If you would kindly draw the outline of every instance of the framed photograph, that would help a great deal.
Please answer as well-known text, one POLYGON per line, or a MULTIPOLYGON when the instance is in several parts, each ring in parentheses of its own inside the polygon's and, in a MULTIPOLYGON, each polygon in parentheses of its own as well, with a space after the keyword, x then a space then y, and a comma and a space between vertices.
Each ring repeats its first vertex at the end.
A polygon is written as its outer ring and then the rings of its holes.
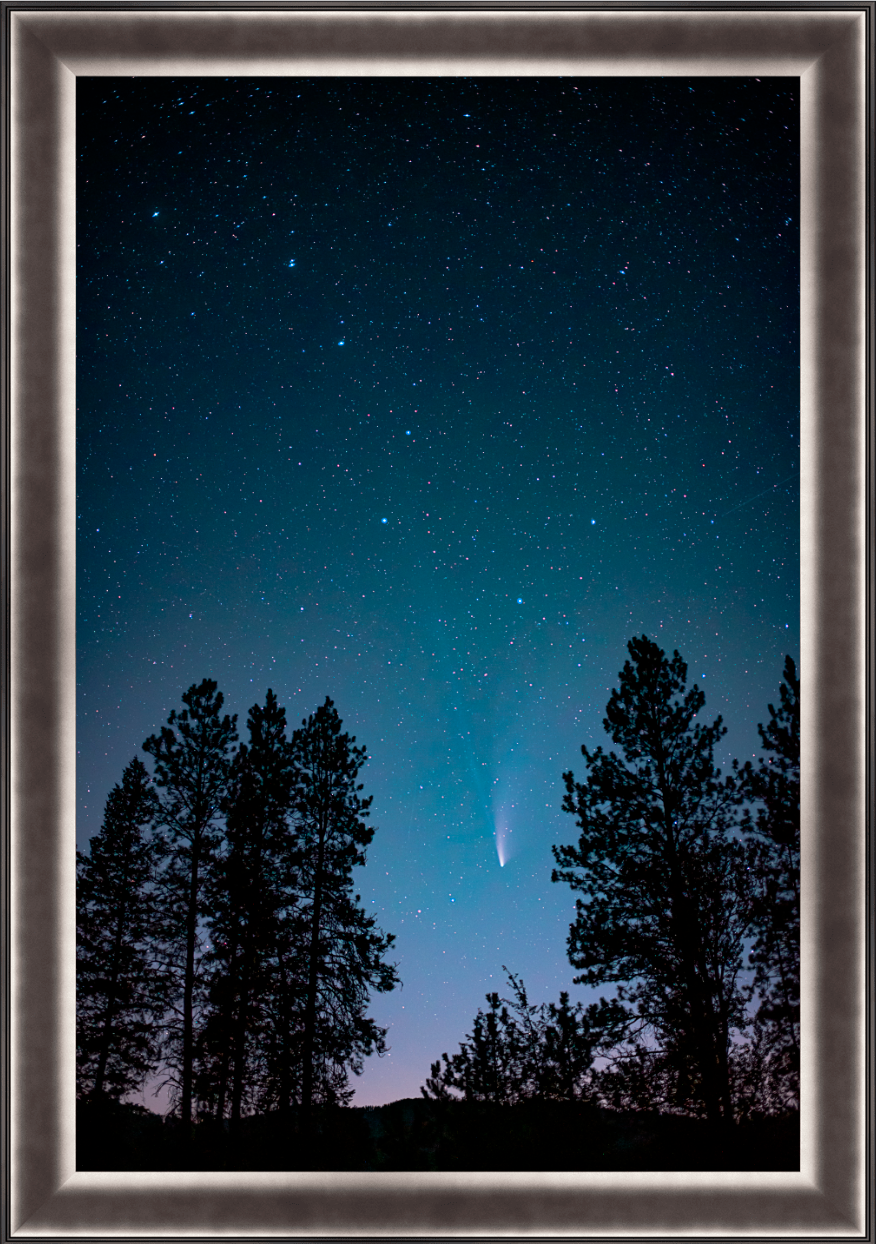
MULTIPOLYGON (((10 1238, 476 1236, 869 1238, 872 1208, 866 1166, 871 1094, 867 980, 872 933, 866 918, 869 789, 866 741, 872 538, 872 396, 866 351, 873 293, 867 249, 873 4, 644 6, 620 3, 522 6, 475 5, 104 5, 4 3, 8 365, 4 420, 6 693, 4 740, 9 1043, 4 1100, 8 1105, 7 1221, 10 1238), (792 79, 799 89, 801 134, 801 464, 802 874, 801 1154, 799 1171, 739 1172, 77 1171, 75 1144, 75 865, 77 731, 76 700, 76 111, 78 78, 257 79, 629 79, 792 79)), ((498 866, 512 858, 507 824, 495 820, 498 866)), ((297 240, 273 264, 294 269, 297 240)), ((348 327, 325 325, 346 347, 348 327)), ((623 255, 615 279, 628 279, 623 255)))

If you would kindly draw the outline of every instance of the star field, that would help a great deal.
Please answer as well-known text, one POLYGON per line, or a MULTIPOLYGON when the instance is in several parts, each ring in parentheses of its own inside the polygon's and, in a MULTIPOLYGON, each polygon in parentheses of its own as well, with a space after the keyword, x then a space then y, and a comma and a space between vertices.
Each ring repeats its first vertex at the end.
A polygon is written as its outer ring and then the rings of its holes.
POLYGON ((562 773, 601 741, 605 705, 635 633, 681 652, 706 695, 706 713, 729 724, 722 763, 752 755, 787 653, 799 658, 798 103, 794 79, 78 79, 78 664, 79 840, 98 829, 107 793, 189 684, 214 677, 239 720, 272 686, 293 727, 329 695, 370 758, 362 776, 378 829, 357 888, 396 939, 402 990, 375 1000, 371 1013, 389 1028, 390 1056, 370 1062, 357 1084, 357 1105, 417 1095, 432 1060, 461 1041, 486 991, 503 986, 503 963, 523 978, 533 1001, 554 1000, 573 978, 564 949, 574 896, 551 883, 551 844, 574 839, 572 820, 561 813, 562 773))

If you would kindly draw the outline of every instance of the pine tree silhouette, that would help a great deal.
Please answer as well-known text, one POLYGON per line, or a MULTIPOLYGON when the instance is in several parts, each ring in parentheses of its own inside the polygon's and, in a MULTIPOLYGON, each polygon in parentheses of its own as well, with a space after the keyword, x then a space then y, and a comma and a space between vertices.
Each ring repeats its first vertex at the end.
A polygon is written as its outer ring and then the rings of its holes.
POLYGON ((223 700, 215 682, 206 679, 184 692, 182 712, 172 711, 160 734, 150 736, 142 746, 154 759, 154 782, 160 796, 156 815, 162 859, 159 883, 162 894, 164 918, 163 940, 168 967, 175 981, 175 1019, 169 1024, 166 1054, 172 1067, 179 1096, 180 1119, 186 1126, 192 1122, 196 995, 201 985, 202 920, 206 914, 205 893, 221 832, 220 813, 227 793, 233 745, 236 741, 236 717, 220 716, 223 700))
POLYGON ((155 961, 154 948, 157 915, 154 888, 154 841, 150 835, 158 804, 144 764, 134 757, 108 798, 101 830, 90 839, 87 853, 77 853, 77 1055, 79 1095, 99 1099, 104 1095, 117 1099, 139 1086, 157 1063, 161 1019, 167 1002, 168 980, 155 961))
POLYGON ((746 991, 740 983, 744 939, 752 917, 746 850, 733 835, 736 820, 734 786, 715 768, 712 751, 725 732, 719 717, 711 726, 695 722, 706 700, 696 685, 687 690, 687 667, 676 651, 671 660, 645 635, 628 643, 629 655, 608 704, 603 726, 621 753, 582 749, 588 777, 580 783, 566 772, 564 810, 575 816, 581 832, 578 845, 554 847, 554 878, 581 893, 568 941, 569 960, 580 972, 576 984, 618 983, 618 996, 658 1042, 664 1067, 673 1071, 683 1104, 716 1120, 733 1118, 728 1053, 731 1030, 745 1024, 746 991))

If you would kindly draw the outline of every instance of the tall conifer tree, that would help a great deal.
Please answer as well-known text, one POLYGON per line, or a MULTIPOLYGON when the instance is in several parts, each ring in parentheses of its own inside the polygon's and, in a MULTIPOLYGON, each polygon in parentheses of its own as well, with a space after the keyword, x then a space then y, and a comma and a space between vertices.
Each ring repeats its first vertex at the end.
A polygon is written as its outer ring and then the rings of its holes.
POLYGON ((709 726, 695 721, 706 700, 696 685, 687 690, 687 667, 676 651, 671 660, 645 635, 628 643, 630 655, 608 704, 603 725, 621 753, 582 749, 588 777, 580 784, 566 772, 564 810, 575 816, 581 832, 577 846, 553 847, 558 866, 552 876, 582 893, 568 940, 570 963, 581 971, 576 984, 618 983, 618 995, 661 1044, 663 1060, 686 1085, 683 1104, 716 1120, 733 1117, 728 1057, 731 1031, 745 1023, 746 992, 739 984, 744 940, 752 919, 745 851, 734 835, 734 790, 715 767, 712 752, 725 731, 719 718, 709 726))
POLYGON ((800 1024, 800 685, 794 660, 786 655, 778 708, 768 704, 769 721, 758 728, 764 753, 754 767, 749 761, 740 771, 742 796, 754 802, 754 814, 749 809, 742 823, 755 847, 757 865, 752 874, 756 877, 755 941, 750 958, 755 968, 755 986, 759 1000, 758 1019, 761 1043, 776 1091, 786 1108, 799 1105, 800 1024))
POLYGON ((365 1055, 386 1050, 385 1031, 365 1014, 370 991, 390 991, 400 982, 395 967, 385 960, 395 937, 382 933, 353 890, 352 868, 363 865, 375 829, 367 824, 371 798, 363 798, 356 779, 366 758, 366 748, 355 746, 355 738, 341 732, 341 720, 330 697, 293 734, 294 806, 297 839, 296 868, 300 906, 298 917, 301 957, 298 981, 303 992, 300 1039, 300 1104, 306 1118, 314 1101, 346 1101, 351 1094, 346 1087, 348 1070, 360 1072, 365 1055))
POLYGON ((166 980, 154 958, 156 915, 154 889, 154 847, 151 831, 157 805, 145 766, 137 757, 125 769, 121 784, 114 787, 108 798, 101 830, 90 839, 87 853, 77 853, 77 1039, 78 1093, 98 1099, 105 1095, 118 1099, 140 1085, 157 1063, 159 1026, 166 1001, 166 980))
POLYGON ((156 818, 163 859, 160 881, 165 923, 163 935, 168 956, 168 967, 175 979, 177 1022, 172 1025, 166 1054, 177 1084, 181 1122, 188 1125, 192 1120, 196 990, 199 980, 206 884, 215 861, 220 832, 219 815, 227 793, 233 746, 236 741, 236 717, 221 716, 223 698, 215 682, 206 679, 184 692, 182 712, 172 711, 160 734, 150 736, 142 746, 154 760, 154 783, 160 793, 156 818))
POLYGON ((271 995, 277 990, 277 959, 282 923, 294 906, 293 842, 289 825, 292 776, 285 712, 269 689, 264 706, 254 705, 248 715, 249 744, 240 747, 233 766, 227 803, 224 847, 208 884, 211 970, 210 1002, 204 1032, 204 1046, 213 1053, 215 1109, 221 1118, 228 1106, 234 1132, 245 1101, 258 1102, 271 995))

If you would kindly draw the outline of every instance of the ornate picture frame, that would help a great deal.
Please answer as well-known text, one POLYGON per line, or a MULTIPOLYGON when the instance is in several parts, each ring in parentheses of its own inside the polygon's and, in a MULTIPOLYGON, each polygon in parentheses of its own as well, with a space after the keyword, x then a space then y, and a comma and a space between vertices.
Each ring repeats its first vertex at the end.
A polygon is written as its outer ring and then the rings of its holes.
POLYGON ((867 83, 872 79, 872 5, 504 5, 109 5, 3 4, 6 64, 8 228, 5 572, 8 666, 5 727, 9 1039, 4 1098, 9 1108, 9 1237, 314 1236, 867 1237, 866 1149, 869 1102, 866 978, 869 948, 866 916, 868 633, 868 484, 872 482, 867 399, 867 309, 873 310, 866 251, 867 83), (801 1170, 789 1173, 257 1173, 76 1173, 74 1135, 75 564, 74 107, 77 75, 683 75, 797 76, 802 97, 802 403, 803 939, 803 1069, 801 1170))

